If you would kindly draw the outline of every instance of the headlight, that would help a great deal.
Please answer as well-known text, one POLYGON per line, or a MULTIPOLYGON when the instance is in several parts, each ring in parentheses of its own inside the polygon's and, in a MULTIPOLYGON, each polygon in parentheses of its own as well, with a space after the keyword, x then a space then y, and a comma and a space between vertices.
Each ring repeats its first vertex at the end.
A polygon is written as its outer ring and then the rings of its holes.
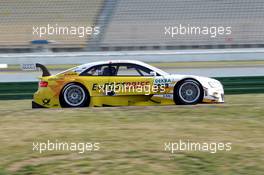
POLYGON ((222 87, 221 83, 216 81, 211 81, 207 83, 213 88, 218 88, 222 87))

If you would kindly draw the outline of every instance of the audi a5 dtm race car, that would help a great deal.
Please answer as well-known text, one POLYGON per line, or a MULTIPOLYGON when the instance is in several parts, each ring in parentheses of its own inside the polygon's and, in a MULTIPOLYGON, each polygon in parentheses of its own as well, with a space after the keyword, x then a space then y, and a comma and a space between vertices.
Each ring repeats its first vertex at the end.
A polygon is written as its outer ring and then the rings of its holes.
POLYGON ((155 105, 191 105, 201 103, 220 103, 224 102, 224 92, 222 84, 218 81, 214 79, 205 77, 188 75, 170 74, 150 65, 139 61, 129 60, 116 60, 112 61, 106 61, 94 62, 78 66, 52 76, 45 66, 40 64, 36 64, 43 72, 39 82, 39 87, 33 98, 32 105, 33 108, 48 108, 71 107, 106 106, 155 105))

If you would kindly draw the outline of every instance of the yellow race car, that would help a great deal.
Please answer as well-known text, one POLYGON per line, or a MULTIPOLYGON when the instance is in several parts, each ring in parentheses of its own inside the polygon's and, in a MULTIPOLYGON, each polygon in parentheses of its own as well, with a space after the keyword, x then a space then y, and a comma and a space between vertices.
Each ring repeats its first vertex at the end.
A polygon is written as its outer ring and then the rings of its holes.
POLYGON ((34 98, 32 102, 32 108, 57 108, 61 107, 116 106, 124 106, 137 105, 141 106, 148 105, 191 105, 199 103, 224 103, 224 92, 222 84, 218 81, 214 79, 205 77, 188 75, 169 74, 157 68, 142 62, 133 60, 115 60, 113 61, 106 61, 94 62, 78 66, 62 72, 55 75, 51 75, 45 66, 40 64, 36 64, 43 72, 40 78, 38 91, 34 94, 34 98))

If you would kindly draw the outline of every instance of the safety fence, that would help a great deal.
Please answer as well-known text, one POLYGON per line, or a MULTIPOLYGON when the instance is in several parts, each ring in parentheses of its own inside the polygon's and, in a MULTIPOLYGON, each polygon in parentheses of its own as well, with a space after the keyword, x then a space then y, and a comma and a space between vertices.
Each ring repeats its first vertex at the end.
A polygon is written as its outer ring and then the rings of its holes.
MULTIPOLYGON (((217 77, 218 80, 221 81, 224 86, 225 92, 225 94, 238 94, 259 93, 264 93, 264 76, 251 76, 249 77, 217 77)), ((28 99, 32 99, 33 93, 37 90, 38 86, 38 82, 9 82, 5 83, 0 83, 0 100, 9 100, 28 99)))

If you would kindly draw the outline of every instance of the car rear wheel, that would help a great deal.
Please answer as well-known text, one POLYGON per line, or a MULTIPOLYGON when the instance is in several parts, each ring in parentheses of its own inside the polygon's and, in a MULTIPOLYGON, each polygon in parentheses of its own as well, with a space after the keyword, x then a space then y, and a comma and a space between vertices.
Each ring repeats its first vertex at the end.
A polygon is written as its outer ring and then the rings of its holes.
POLYGON ((88 91, 82 85, 75 83, 70 83, 64 87, 60 99, 61 97, 62 107, 85 107, 89 105, 89 99, 90 99, 88 91))
POLYGON ((203 97, 203 90, 201 85, 195 80, 189 79, 188 79, 181 81, 174 89, 174 102, 178 105, 191 105, 196 104, 202 101, 203 97))

